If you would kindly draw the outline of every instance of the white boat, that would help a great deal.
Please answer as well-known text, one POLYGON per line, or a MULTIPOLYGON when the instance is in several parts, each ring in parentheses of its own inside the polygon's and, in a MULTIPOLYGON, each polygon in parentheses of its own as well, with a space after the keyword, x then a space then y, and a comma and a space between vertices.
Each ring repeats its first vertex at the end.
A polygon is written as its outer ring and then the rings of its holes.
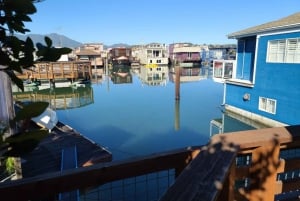
POLYGON ((32 118, 33 121, 40 126, 46 128, 50 131, 55 127, 58 122, 58 119, 55 111, 48 107, 42 114, 36 117, 32 118))

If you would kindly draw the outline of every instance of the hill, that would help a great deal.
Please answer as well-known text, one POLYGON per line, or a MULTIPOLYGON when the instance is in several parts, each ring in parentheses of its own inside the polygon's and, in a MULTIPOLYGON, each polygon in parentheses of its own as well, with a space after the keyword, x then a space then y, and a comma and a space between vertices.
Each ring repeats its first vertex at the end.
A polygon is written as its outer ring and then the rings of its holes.
POLYGON ((44 39, 45 36, 47 36, 52 40, 54 48, 55 47, 64 47, 73 48, 78 47, 82 45, 83 44, 79 42, 71 39, 63 35, 58 34, 54 33, 50 33, 52 34, 43 35, 39 34, 29 34, 23 35, 19 34, 15 35, 20 39, 24 40, 28 37, 29 37, 33 40, 34 44, 39 43, 45 44, 44 39))

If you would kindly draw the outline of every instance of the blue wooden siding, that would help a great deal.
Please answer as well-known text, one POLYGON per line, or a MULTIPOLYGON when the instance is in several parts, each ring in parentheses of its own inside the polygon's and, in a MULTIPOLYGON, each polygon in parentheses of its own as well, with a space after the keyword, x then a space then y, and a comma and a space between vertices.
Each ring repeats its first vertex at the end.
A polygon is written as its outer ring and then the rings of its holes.
POLYGON ((292 125, 300 124, 300 110, 298 109, 300 105, 300 64, 284 63, 267 63, 266 61, 268 40, 271 40, 300 37, 300 33, 291 33, 287 34, 281 34, 269 36, 260 36, 258 47, 258 55, 257 60, 255 84, 253 88, 240 86, 231 84, 226 84, 226 104, 234 106, 269 118, 292 125), (277 101, 276 110, 276 114, 272 114, 258 110, 259 97, 264 97, 276 100, 277 101), (248 92, 250 95, 250 101, 243 101, 243 95, 248 92))
POLYGON ((249 38, 245 38, 238 41, 237 56, 237 73, 236 78, 246 80, 252 81, 253 79, 254 60, 255 56, 256 37, 251 37, 249 38))

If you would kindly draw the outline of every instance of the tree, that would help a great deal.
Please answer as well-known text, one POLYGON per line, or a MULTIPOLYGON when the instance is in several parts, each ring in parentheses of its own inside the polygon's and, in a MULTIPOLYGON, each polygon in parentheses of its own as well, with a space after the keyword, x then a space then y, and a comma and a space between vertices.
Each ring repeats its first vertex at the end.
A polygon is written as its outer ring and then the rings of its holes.
MULTIPOLYGON (((18 119, 15 119, 11 87, 11 81, 15 83, 20 89, 24 90, 23 81, 16 76, 16 73, 22 73, 23 70, 33 66, 36 62, 43 61, 57 61, 62 54, 66 54, 71 52, 71 49, 67 48, 58 48, 52 47, 52 42, 50 38, 45 37, 45 45, 38 43, 34 46, 32 39, 28 37, 26 40, 20 40, 13 34, 18 33, 24 34, 31 31, 25 28, 24 22, 29 22, 32 20, 29 16, 33 14, 37 11, 34 3, 41 1, 39 0, 0 0, 0 79, 0 133, 2 129, 1 125, 6 124, 8 128, 6 134, 11 135, 17 132, 15 120, 21 120, 19 114, 18 119), (37 59, 34 59, 34 54, 36 55, 37 59)), ((22 118, 31 118, 31 115, 41 114, 45 108, 45 104, 37 103, 38 104, 29 105, 29 111, 35 111, 27 116, 23 114, 22 118), (35 107, 39 104, 42 107, 35 107)))

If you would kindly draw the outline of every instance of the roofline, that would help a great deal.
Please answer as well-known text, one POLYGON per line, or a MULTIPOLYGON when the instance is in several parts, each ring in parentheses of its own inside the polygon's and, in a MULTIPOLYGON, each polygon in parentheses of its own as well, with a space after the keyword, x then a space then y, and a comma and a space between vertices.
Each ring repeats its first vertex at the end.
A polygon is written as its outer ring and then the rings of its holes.
POLYGON ((297 28, 297 27, 300 28, 300 23, 295 23, 297 24, 292 24, 281 26, 272 27, 258 30, 259 31, 248 31, 250 32, 245 31, 244 33, 240 33, 240 34, 236 32, 231 34, 227 35, 228 39, 235 39, 245 37, 253 36, 257 35, 264 34, 276 31, 284 31, 282 30, 288 31, 286 30, 297 28), (235 34, 236 33, 238 34, 235 34))

